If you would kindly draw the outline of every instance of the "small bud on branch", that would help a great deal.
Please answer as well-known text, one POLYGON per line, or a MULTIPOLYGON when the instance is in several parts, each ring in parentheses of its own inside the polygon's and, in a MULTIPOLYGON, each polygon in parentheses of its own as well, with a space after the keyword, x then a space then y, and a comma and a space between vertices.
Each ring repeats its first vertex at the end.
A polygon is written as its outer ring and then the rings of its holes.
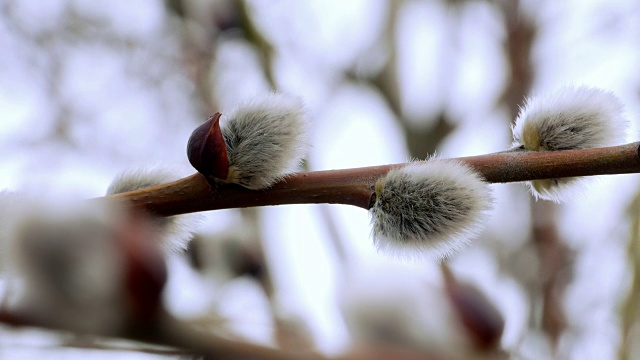
POLYGON ((502 315, 494 305, 476 287, 469 283, 458 280, 446 265, 442 265, 442 269, 445 285, 446 293, 459 318, 476 347, 480 350, 490 350, 497 347, 503 334, 505 325, 505 321, 502 315))
POLYGON ((199 172, 208 177, 212 177, 225 180, 227 179, 229 168, 229 163, 227 151, 227 147, 222 134, 219 123, 221 115, 219 112, 210 117, 207 121, 194 130, 188 141, 187 150, 188 159, 193 167, 199 172))

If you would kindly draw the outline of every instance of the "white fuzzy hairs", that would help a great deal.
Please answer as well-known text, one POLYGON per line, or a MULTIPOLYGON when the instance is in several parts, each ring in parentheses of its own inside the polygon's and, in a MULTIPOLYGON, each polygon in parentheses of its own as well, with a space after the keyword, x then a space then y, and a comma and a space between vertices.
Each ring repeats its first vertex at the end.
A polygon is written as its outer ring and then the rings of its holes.
MULTIPOLYGON (((581 149, 616 145, 624 142, 628 123, 623 115, 624 107, 622 103, 614 94, 600 89, 583 86, 567 86, 551 93, 538 95, 529 98, 521 109, 513 128, 514 146, 521 146, 530 151, 551 151, 581 149)), ((564 178, 562 179, 551 179, 537 180, 529 182, 532 193, 535 197, 556 202, 561 202, 569 197, 578 182, 578 178, 564 178)))
MULTIPOLYGON (((165 250, 177 252, 185 250, 192 237, 193 233, 198 226, 202 217, 200 214, 195 213, 193 214, 186 214, 167 217, 154 217, 153 220, 157 227, 158 233, 161 239, 161 244, 165 250)), ((120 174, 112 181, 107 190, 107 195, 111 195, 131 191, 137 190, 173 181, 179 178, 171 170, 159 168, 153 168, 149 169, 136 169, 124 172, 120 174)))
POLYGON ((229 163, 229 174, 227 180, 253 190, 267 188, 294 170, 300 163, 306 154, 308 146, 308 125, 303 104, 300 98, 278 93, 272 93, 252 99, 230 113, 223 125, 222 131, 227 147, 229 163))
POLYGON ((377 182, 375 203, 371 210, 374 242, 381 251, 394 253, 403 256, 412 257, 418 253, 427 253, 437 260, 447 256, 466 245, 479 231, 492 204, 491 192, 487 184, 468 166, 455 160, 431 159, 426 161, 413 163, 391 171, 377 182))

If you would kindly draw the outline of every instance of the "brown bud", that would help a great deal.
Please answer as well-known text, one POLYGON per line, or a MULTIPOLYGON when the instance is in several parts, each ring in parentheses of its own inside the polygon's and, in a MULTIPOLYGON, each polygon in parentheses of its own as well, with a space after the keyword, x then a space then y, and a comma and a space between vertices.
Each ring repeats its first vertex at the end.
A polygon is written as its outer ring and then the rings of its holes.
POLYGON ((459 282, 447 267, 443 267, 446 292, 452 304, 468 334, 476 347, 481 350, 489 350, 494 349, 498 345, 504 329, 504 320, 499 312, 493 304, 478 290, 472 285, 467 283, 459 282))
POLYGON ((125 220, 119 224, 116 230, 115 239, 123 256, 123 262, 125 295, 131 318, 134 324, 143 324, 151 322, 160 310, 162 306, 162 293, 167 280, 167 270, 163 255, 157 243, 156 234, 153 230, 151 221, 144 214, 131 210, 125 220))
POLYGON ((207 177, 214 177, 219 179, 226 180, 228 175, 229 162, 227 152, 227 148, 220 127, 219 122, 221 115, 220 113, 215 113, 204 123, 193 131, 189 139, 187 149, 188 158, 192 166, 199 172, 207 177))

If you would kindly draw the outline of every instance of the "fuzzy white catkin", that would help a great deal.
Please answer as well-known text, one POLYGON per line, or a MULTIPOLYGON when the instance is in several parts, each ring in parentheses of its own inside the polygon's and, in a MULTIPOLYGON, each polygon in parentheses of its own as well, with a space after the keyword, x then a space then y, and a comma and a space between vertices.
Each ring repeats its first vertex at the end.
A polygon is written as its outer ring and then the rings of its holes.
POLYGON ((241 105, 228 116, 228 120, 223 124, 222 131, 227 147, 229 163, 229 173, 227 181, 236 183, 250 189, 262 189, 267 188, 294 170, 300 163, 306 154, 308 146, 307 134, 308 126, 303 104, 300 98, 278 93, 272 93, 257 97, 241 105))
MULTIPOLYGON (((176 252, 184 251, 201 221, 201 215, 193 213, 166 217, 153 217, 152 219, 155 225, 161 240, 161 244, 165 250, 176 252)), ((107 195, 111 195, 131 191, 137 190, 177 180, 179 176, 175 175, 171 170, 159 168, 153 168, 151 169, 136 169, 124 172, 118 175, 112 182, 107 190, 107 195)))
POLYGON ((111 240, 113 235, 114 223, 122 212, 106 203, 67 200, 54 202, 25 195, 19 199, 19 208, 8 227, 2 229, 8 234, 10 259, 9 268, 10 279, 20 279, 21 286, 14 289, 18 291, 15 303, 9 304, 19 313, 24 312, 35 319, 57 326, 84 332, 111 331, 122 326, 122 314, 125 306, 121 283, 123 264, 119 251, 111 240))
MULTIPOLYGON (((551 151, 580 149, 609 146, 620 144, 625 142, 628 123, 623 115, 624 107, 622 103, 614 94, 600 89, 583 86, 566 86, 552 93, 538 95, 527 99, 525 106, 521 108, 520 112, 513 127, 514 145, 533 151, 551 151)), ((535 197, 556 202, 561 202, 570 196, 578 183, 578 178, 552 179, 536 180, 529 183, 532 192, 535 197)))
POLYGON ((410 257, 422 253, 426 253, 437 259, 445 257, 466 245, 479 231, 492 204, 491 192, 487 184, 469 167, 455 160, 433 159, 423 162, 416 162, 391 171, 376 183, 376 201, 371 210, 374 242, 380 250, 410 257))

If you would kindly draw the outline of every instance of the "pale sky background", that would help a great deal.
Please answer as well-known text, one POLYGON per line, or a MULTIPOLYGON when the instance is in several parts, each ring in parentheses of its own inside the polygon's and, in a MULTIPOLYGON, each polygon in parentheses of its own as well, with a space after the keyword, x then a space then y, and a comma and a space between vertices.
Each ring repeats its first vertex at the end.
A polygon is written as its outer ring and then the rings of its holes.
MULTIPOLYGON (((198 101, 197 89, 188 73, 181 42, 185 29, 161 1, 141 0, 99 2, 86 0, 0 0, 0 189, 35 189, 44 193, 66 192, 83 199, 103 195, 111 179, 122 170, 153 164, 171 167, 185 175, 192 173, 184 152, 190 132, 209 115, 198 101)), ((432 128, 439 112, 446 112, 455 128, 436 149, 442 157, 473 155, 503 150, 511 145, 508 110, 497 104, 509 76, 502 43, 506 35, 500 12, 488 2, 470 0, 454 11, 439 1, 405 1, 398 14, 394 50, 381 42, 391 2, 379 0, 248 1, 257 29, 276 48, 270 66, 272 80, 280 89, 303 97, 313 126, 308 164, 311 170, 346 168, 408 161, 409 157, 402 125, 379 90, 368 82, 356 80, 379 72, 391 50, 396 52, 401 110, 410 129, 432 128)), ((262 208, 259 223, 268 262, 276 283, 277 298, 282 312, 305 323, 319 349, 333 354, 348 348, 350 339, 337 304, 349 282, 364 276, 381 289, 403 277, 423 277, 437 289, 441 284, 437 264, 429 261, 406 263, 377 253, 372 244, 369 214, 362 209, 343 206, 299 205, 262 208), (322 210, 329 214, 350 259, 348 268, 340 268, 322 210)), ((626 209, 638 188, 638 175, 598 178, 584 196, 559 207, 557 224, 562 238, 575 252, 575 269, 563 301, 570 328, 560 346, 569 359, 613 359, 620 339, 617 310, 628 282, 625 250, 629 228, 626 209)), ((640 109, 640 5, 635 1, 575 1, 522 1, 523 11, 534 19, 540 30, 533 49, 534 92, 549 91, 566 84, 584 84, 607 89, 623 99, 631 126, 629 141, 637 141, 640 109)), ((529 240, 531 224, 528 189, 522 184, 492 186, 496 200, 488 226, 473 245, 450 260, 455 271, 487 293, 505 316, 506 326, 502 346, 526 358, 546 358, 548 345, 528 316, 537 313, 519 278, 497 260, 517 255, 529 240)), ((273 344, 267 299, 256 284, 246 278, 224 283, 197 275, 179 256, 170 260, 172 278, 167 291, 168 306, 181 317, 199 316, 213 308, 232 319, 233 328, 254 341, 273 344)), ((213 102, 223 114, 250 97, 270 90, 256 47, 240 37, 224 33, 211 46, 215 53, 208 81, 215 94, 213 102)), ((212 237, 241 232, 245 225, 237 210, 209 212, 202 231, 212 237)), ((0 354, 43 354, 29 341, 0 343, 0 354)), ((214 0, 199 2, 202 9, 216 9, 214 0)), ((189 30, 201 31, 195 22, 189 30)))

